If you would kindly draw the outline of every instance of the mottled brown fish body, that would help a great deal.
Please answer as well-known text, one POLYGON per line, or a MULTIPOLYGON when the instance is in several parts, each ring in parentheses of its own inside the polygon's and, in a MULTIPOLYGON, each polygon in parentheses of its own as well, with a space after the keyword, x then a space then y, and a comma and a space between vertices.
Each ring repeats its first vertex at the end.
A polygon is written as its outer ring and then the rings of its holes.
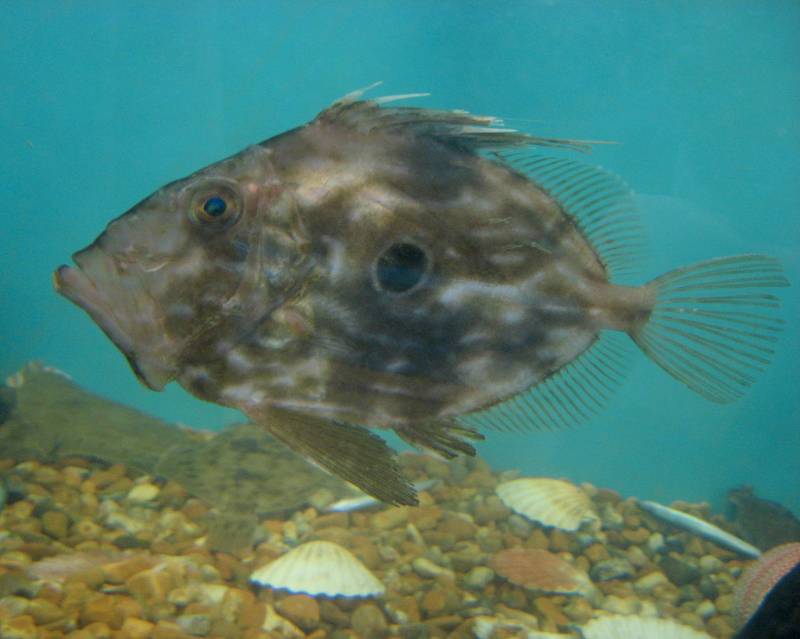
POLYGON ((748 255, 712 260, 669 273, 639 288, 612 284, 609 274, 627 267, 639 236, 629 189, 615 176, 572 159, 523 151, 527 146, 581 148, 580 142, 540 138, 498 127, 496 120, 460 112, 381 106, 392 100, 362 101, 356 93, 337 101, 306 126, 292 130, 164 187, 110 224, 92 245, 74 256, 79 268, 61 267, 54 276, 57 289, 84 309, 124 353, 142 382, 158 390, 174 378, 199 398, 237 408, 295 450, 379 498, 396 503, 415 503, 413 488, 400 477, 389 448, 365 427, 391 428, 408 441, 447 456, 475 451, 465 438, 482 438, 472 427, 522 428, 555 427, 585 419, 607 399, 622 370, 622 352, 605 336, 624 332, 651 358, 681 382, 715 402, 732 401, 753 381, 752 372, 766 364, 779 322, 769 314, 778 301, 767 289, 786 285, 779 264, 766 256, 748 255))

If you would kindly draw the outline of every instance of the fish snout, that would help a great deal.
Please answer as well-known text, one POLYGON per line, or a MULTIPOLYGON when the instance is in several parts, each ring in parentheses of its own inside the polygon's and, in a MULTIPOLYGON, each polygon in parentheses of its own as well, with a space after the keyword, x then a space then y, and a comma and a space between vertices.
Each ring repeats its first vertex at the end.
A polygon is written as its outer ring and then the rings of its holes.
POLYGON ((175 375, 167 342, 156 334, 157 320, 155 305, 142 288, 127 280, 117 261, 94 244, 72 255, 76 266, 61 265, 53 274, 54 289, 86 312, 122 353, 141 382, 153 390, 161 390, 175 375))

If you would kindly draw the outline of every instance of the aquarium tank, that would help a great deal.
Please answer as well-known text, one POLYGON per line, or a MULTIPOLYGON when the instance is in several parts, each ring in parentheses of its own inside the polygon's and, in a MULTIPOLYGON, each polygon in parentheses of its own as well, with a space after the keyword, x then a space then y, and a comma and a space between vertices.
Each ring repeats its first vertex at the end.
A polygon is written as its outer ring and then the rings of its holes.
POLYGON ((2 639, 542 639, 800 638, 800 138, 800 4, 793 1, 478 0, 102 2, 0 1, 0 43, 3 230, 0 243, 0 633, 2 639))

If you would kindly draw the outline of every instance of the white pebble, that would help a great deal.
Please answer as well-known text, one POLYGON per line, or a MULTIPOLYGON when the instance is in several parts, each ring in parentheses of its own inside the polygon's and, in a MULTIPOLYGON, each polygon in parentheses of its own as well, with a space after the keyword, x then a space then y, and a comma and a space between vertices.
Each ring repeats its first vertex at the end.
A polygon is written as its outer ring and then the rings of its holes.
POLYGON ((144 484, 136 485, 128 492, 127 497, 128 500, 138 502, 148 502, 157 498, 160 492, 160 488, 154 484, 146 483, 144 484))

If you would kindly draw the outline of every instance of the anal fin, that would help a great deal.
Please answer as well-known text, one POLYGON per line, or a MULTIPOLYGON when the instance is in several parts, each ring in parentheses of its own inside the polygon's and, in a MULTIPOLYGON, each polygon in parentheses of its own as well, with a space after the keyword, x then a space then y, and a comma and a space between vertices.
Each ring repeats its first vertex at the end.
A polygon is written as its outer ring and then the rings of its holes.
POLYGON ((395 428, 395 432, 404 440, 411 445, 431 450, 447 459, 452 459, 460 453, 475 457, 476 452, 475 448, 463 439, 483 440, 484 436, 474 430, 461 425, 451 420, 436 420, 412 424, 395 428))
POLYGON ((260 408, 247 411, 248 416, 271 433, 275 437, 296 452, 312 460, 328 471, 356 486, 366 493, 384 502, 399 505, 414 505, 418 504, 415 489, 401 474, 393 452, 381 438, 362 427, 275 408, 260 408))
POLYGON ((599 411, 614 393, 626 371, 630 352, 629 343, 622 332, 603 331, 592 346, 574 360, 539 383, 516 395, 487 408, 458 417, 458 421, 469 426, 521 432, 537 429, 552 430, 585 422, 599 411))

